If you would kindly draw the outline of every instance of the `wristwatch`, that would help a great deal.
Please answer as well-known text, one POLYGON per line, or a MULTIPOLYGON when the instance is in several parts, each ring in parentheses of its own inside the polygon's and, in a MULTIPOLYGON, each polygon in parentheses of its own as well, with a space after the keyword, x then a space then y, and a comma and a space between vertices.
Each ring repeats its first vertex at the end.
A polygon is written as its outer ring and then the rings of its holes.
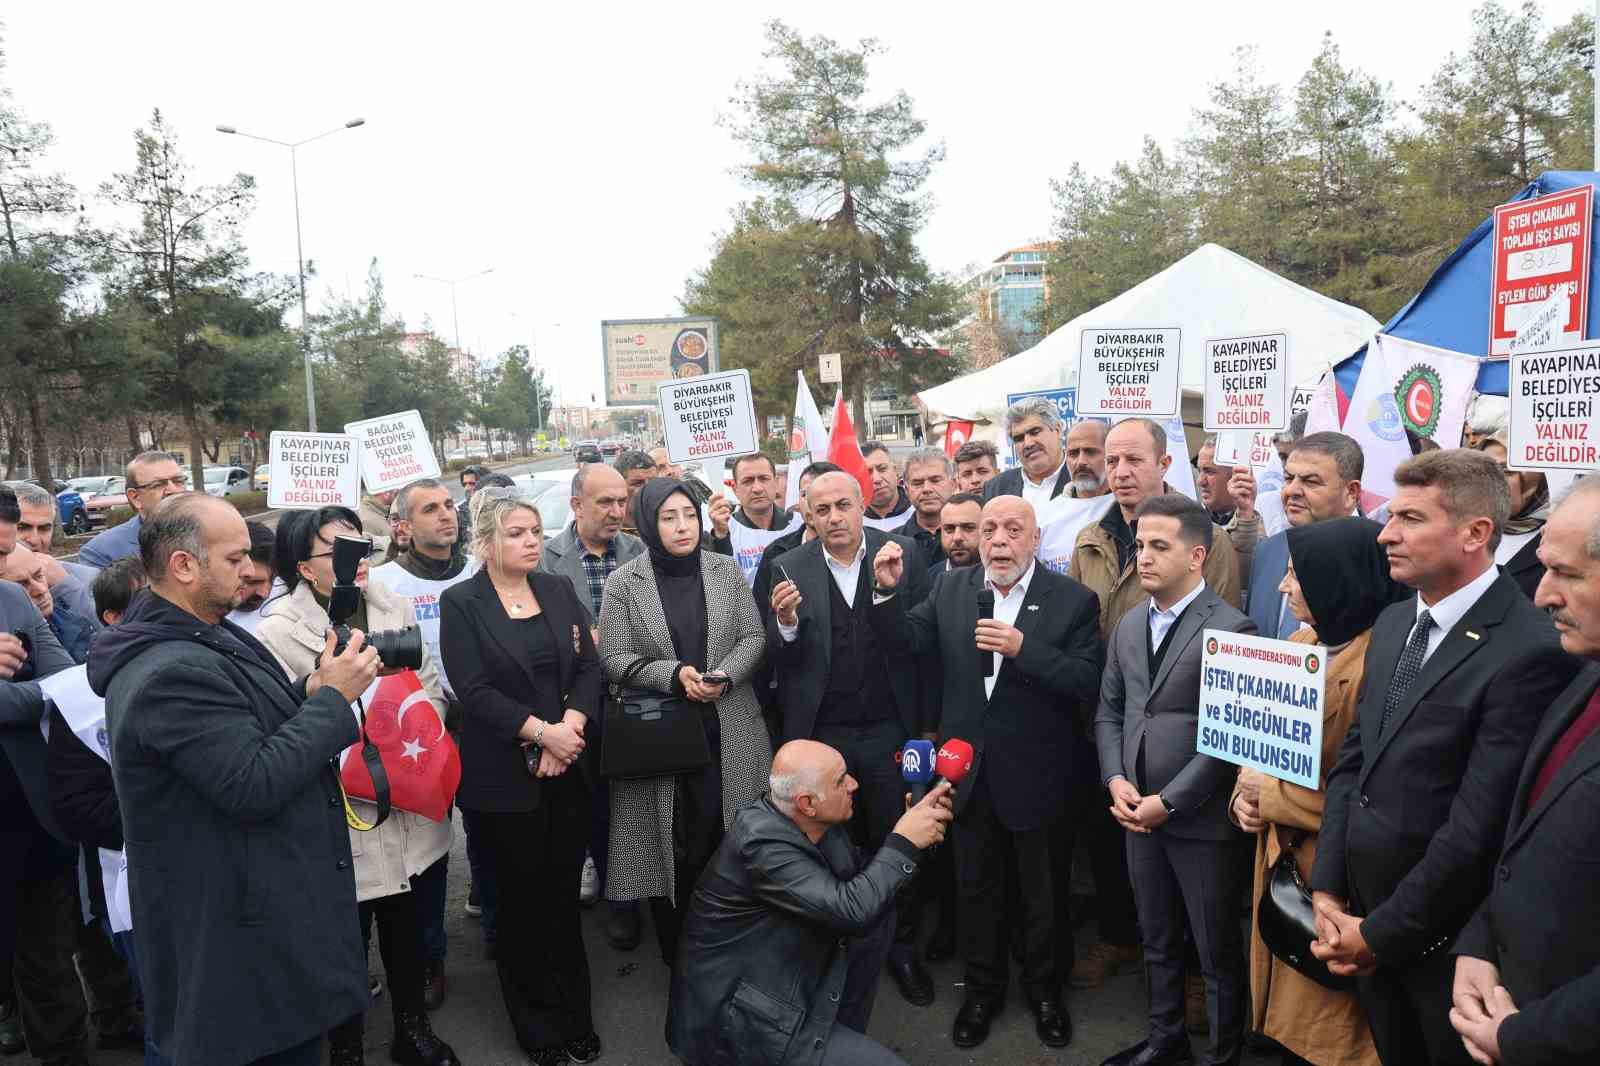
POLYGON ((1178 812, 1176 807, 1162 795, 1157 795, 1166 810, 1169 817, 1175 816, 1178 812))

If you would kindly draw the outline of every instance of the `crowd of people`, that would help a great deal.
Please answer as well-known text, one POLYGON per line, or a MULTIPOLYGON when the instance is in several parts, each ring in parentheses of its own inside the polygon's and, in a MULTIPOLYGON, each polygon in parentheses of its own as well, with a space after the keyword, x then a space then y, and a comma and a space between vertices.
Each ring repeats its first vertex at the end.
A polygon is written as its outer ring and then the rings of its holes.
POLYGON ((444 915, 454 810, 460 809, 476 914, 516 1044, 539 1066, 601 1057, 580 907, 604 900, 606 940, 632 952, 650 927, 670 982, 664 1050, 688 1066, 730 1063, 894 1066, 902 1057, 866 1033, 881 978, 917 1008, 938 998, 926 964, 959 957, 965 975, 948 1030, 956 1048, 979 1049, 1016 988, 1046 1049, 1072 1043, 1071 993, 1136 970, 1147 980, 1146 1031, 1103 1066, 1174 1066, 1235 1063, 1250 1046, 1295 1066, 1600 1062, 1600 900, 1582 876, 1600 849, 1600 477, 1581 478, 1554 500, 1542 475, 1507 470, 1504 429, 1484 426, 1459 448, 1416 448, 1380 514, 1362 513, 1363 451, 1342 433, 1280 434, 1284 481, 1270 508, 1249 467, 1218 467, 1214 439, 1195 455, 1196 499, 1174 490, 1167 431, 1149 419, 1064 424, 1053 402, 1033 399, 1005 413, 1011 468, 990 441, 906 455, 867 441, 860 476, 823 461, 785 472, 760 453, 735 459, 726 491, 685 478, 661 449, 579 467, 571 482, 571 523, 558 531, 511 478, 474 466, 460 472, 465 503, 433 478, 344 507, 288 512, 269 530, 223 500, 189 492, 172 456, 145 452, 126 471, 132 517, 62 564, 49 554, 56 502, 40 489, 0 490, 0 797, 10 860, 0 885, 0 1048, 63 1066, 86 1063, 89 1042, 143 1048, 147 1065, 361 1064, 365 1015, 385 989, 368 971, 374 925, 394 1023, 392 1061, 447 1066, 461 1061, 428 1017, 447 997, 444 915), (1210 629, 1326 648, 1319 787, 1294 783, 1198 753, 1203 634, 1210 629), (1043 565, 1040 530, 1066 506, 1091 509, 1060 564, 1043 565), (1072 874, 1078 860, 1092 885, 1093 943, 1082 946, 1072 874))

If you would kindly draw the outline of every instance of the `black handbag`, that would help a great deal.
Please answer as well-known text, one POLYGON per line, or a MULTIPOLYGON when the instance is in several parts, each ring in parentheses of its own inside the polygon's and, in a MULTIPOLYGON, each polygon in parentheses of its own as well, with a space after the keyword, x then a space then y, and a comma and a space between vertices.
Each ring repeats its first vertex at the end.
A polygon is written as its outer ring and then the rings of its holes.
POLYGON ((602 719, 600 772, 603 777, 626 780, 683 774, 700 770, 711 764, 711 754, 698 706, 683 698, 627 687, 649 660, 641 658, 631 665, 606 697, 602 719))
POLYGON ((1313 955, 1310 948, 1317 935, 1312 895, 1300 876, 1293 849, 1303 838, 1297 836, 1284 846, 1279 860, 1269 872, 1257 910, 1257 927, 1263 942, 1273 956, 1312 981, 1333 991, 1350 991, 1356 987, 1353 979, 1336 975, 1329 971, 1326 963, 1313 955))

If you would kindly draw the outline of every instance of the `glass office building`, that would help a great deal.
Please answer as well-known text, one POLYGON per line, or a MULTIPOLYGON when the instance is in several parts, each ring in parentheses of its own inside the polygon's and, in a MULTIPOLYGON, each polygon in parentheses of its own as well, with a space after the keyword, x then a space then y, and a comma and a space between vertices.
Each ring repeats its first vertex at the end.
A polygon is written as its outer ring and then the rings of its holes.
POLYGON ((1039 310, 1045 299, 1047 289, 1045 262, 1049 249, 1047 244, 1035 244, 1009 250, 996 259, 973 279, 973 285, 982 302, 984 313, 990 320, 1016 334, 1026 348, 1041 339, 1038 317, 1039 310))

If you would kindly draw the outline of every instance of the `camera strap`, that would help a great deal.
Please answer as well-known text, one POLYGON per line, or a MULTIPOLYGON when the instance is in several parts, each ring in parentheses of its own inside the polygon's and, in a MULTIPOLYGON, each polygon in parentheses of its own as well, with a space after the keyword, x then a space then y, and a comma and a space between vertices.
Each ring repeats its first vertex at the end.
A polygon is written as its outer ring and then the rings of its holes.
POLYGON ((391 792, 388 776, 377 747, 367 735, 365 707, 359 697, 356 704, 360 713, 362 747, 361 756, 373 783, 377 812, 375 820, 368 822, 357 814, 351 803, 341 780, 340 787, 348 827, 358 832, 367 832, 377 828, 387 819, 391 810, 391 792))

